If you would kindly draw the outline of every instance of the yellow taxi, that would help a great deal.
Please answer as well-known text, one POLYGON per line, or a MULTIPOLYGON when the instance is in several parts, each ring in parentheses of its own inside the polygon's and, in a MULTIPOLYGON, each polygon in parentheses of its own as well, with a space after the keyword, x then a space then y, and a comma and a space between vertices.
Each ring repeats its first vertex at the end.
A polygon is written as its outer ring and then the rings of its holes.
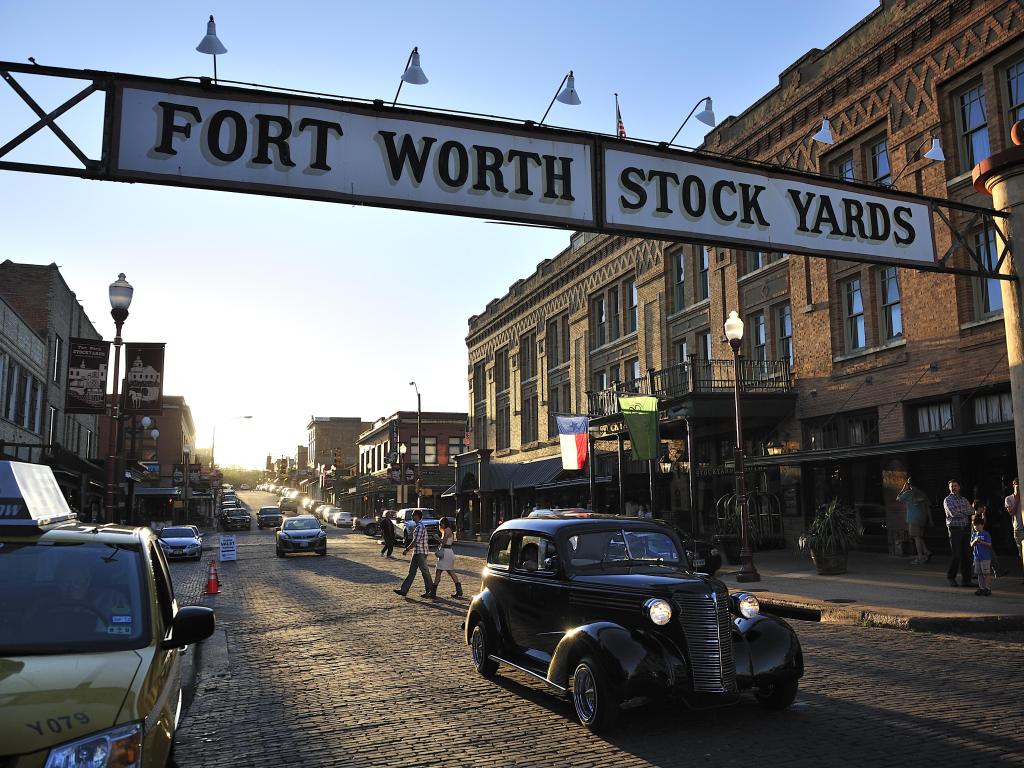
POLYGON ((83 524, 74 519, 48 467, 15 462, 0 462, 0 697, 0 767, 9 768, 163 767, 168 761, 181 708, 181 655, 185 646, 207 638, 214 632, 214 615, 208 607, 177 607, 167 563, 154 534, 147 528, 83 524))

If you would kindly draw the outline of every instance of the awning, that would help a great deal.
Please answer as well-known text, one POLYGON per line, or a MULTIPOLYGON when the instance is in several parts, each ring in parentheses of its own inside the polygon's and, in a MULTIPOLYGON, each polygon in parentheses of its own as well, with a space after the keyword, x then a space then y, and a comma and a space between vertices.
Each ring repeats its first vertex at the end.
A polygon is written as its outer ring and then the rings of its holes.
POLYGON ((181 488, 160 488, 136 486, 134 493, 135 496, 153 496, 176 497, 181 495, 181 488))

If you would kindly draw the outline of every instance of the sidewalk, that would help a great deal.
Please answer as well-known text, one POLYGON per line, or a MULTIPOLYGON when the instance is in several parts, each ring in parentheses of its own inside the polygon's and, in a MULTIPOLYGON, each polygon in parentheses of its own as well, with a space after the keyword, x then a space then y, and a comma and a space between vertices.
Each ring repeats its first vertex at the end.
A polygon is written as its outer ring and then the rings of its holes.
MULTIPOLYGON (((973 588, 950 587, 945 579, 949 556, 936 554, 927 565, 911 565, 911 558, 874 553, 851 552, 849 558, 849 571, 844 575, 826 576, 817 574, 810 557, 791 550, 771 550, 754 554, 754 563, 761 577, 759 582, 741 584, 735 579, 740 566, 724 564, 716 575, 733 591, 746 591, 755 593, 766 612, 798 619, 836 623, 881 626, 916 631, 945 632, 1024 631, 1024 587, 1019 563, 1012 565, 1008 575, 994 580, 991 597, 975 596, 973 588)), ((455 551, 478 556, 486 555, 486 544, 460 540, 455 551)), ((1012 559, 1004 554, 1003 563, 1012 559)))
POLYGON ((762 581, 742 584, 735 579, 740 566, 724 565, 717 575, 733 591, 742 589, 756 594, 766 611, 785 616, 835 623, 874 625, 919 631, 945 631, 968 632, 1024 630, 1024 587, 1019 564, 1013 564, 1008 575, 994 580, 991 597, 975 596, 973 588, 949 587, 946 576, 949 555, 935 555, 928 565, 912 565, 910 557, 899 557, 883 554, 850 552, 848 573, 836 576, 818 575, 809 557, 793 551, 777 550, 756 553, 753 559, 762 581))

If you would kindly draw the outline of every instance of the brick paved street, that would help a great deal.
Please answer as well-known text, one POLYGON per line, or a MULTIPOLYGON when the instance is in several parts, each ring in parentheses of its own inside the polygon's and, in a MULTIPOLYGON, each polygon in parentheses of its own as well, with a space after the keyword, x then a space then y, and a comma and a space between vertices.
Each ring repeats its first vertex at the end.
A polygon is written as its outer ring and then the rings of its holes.
MULTIPOLYGON (((194 701, 178 732, 177 758, 180 766, 587 766, 668 766, 975 765, 1024 764, 1024 734, 1020 727, 1020 703, 1024 698, 1020 635, 958 636, 797 623, 808 668, 795 706, 783 713, 768 713, 750 699, 725 711, 693 714, 679 705, 654 704, 624 712, 617 729, 603 738, 591 735, 574 721, 570 706, 521 674, 503 671, 491 682, 475 673, 459 630, 467 601, 403 599, 390 592, 407 570, 407 560, 382 561, 371 538, 331 529, 327 557, 275 558, 272 531, 239 533, 239 561, 221 566, 222 594, 202 601, 217 610, 218 628, 226 631, 230 663, 218 676, 202 671, 194 701)), ((462 578, 475 589, 482 560, 465 554, 459 558, 462 578)), ((173 564, 176 580, 193 582, 201 564, 173 564)))

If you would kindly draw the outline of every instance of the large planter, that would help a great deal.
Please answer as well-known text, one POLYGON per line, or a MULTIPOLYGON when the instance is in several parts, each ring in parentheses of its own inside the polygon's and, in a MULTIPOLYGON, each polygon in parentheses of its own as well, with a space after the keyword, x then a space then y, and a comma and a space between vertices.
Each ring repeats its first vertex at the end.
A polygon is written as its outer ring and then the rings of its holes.
POLYGON ((847 573, 848 557, 847 552, 843 551, 838 553, 826 553, 820 552, 812 548, 809 552, 819 575, 835 575, 847 573))

